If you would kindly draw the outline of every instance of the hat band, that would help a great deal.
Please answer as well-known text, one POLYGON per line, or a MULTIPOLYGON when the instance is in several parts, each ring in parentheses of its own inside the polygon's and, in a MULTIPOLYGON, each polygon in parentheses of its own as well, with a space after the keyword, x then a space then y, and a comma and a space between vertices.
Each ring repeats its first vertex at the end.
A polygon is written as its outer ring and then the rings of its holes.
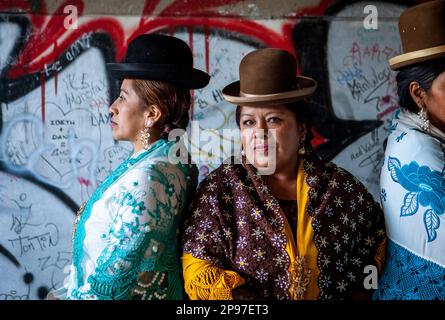
POLYGON ((407 61, 421 58, 444 52, 445 52, 445 45, 440 45, 442 46, 438 46, 425 49, 418 50, 410 52, 396 56, 390 59, 389 62, 391 66, 395 66, 400 63, 407 61))
POLYGON ((308 88, 298 89, 294 90, 280 93, 268 94, 250 94, 240 91, 239 95, 241 96, 239 97, 250 98, 266 98, 281 97, 279 98, 291 97, 295 96, 295 92, 298 92, 298 95, 303 96, 308 95, 313 93, 315 88, 313 87, 306 87, 308 88))
POLYGON ((299 95, 304 95, 311 94, 314 92, 317 85, 316 81, 309 77, 303 76, 297 76, 300 81, 302 81, 306 82, 306 86, 302 87, 302 83, 296 83, 297 87, 295 89, 283 92, 268 94, 254 94, 246 93, 241 90, 239 90, 239 97, 252 98, 276 97, 278 97, 294 96, 295 92, 299 92, 299 95))
MULTIPOLYGON (((240 96, 243 97, 262 97, 266 95, 263 94, 249 94, 244 92, 240 90, 240 96)), ((265 94, 268 95, 270 94, 265 94)))

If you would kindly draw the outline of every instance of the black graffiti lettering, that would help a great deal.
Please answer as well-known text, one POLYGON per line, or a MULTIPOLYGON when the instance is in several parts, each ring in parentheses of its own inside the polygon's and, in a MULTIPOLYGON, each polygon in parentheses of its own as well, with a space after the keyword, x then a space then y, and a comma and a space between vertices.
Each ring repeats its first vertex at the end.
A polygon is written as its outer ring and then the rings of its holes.
MULTIPOLYGON (((59 148, 55 148, 57 149, 52 150, 51 155, 53 157, 58 157, 65 156, 63 157, 69 156, 69 150, 60 150, 59 148)), ((63 160, 67 160, 65 159, 60 159, 61 161, 63 160)))
POLYGON ((0 300, 29 300, 29 294, 19 295, 16 290, 12 290, 8 293, 0 293, 0 300))
POLYGON ((59 230, 57 226, 53 223, 49 223, 44 227, 51 227, 48 229, 52 229, 54 233, 50 233, 49 241, 49 245, 52 247, 54 247, 58 244, 59 240, 59 230))
POLYGON ((9 239, 8 241, 12 243, 13 248, 20 247, 20 257, 27 253, 32 252, 39 248, 42 252, 50 247, 54 247, 58 244, 59 240, 59 231, 57 226, 53 223, 48 223, 45 227, 51 231, 34 236, 23 236, 25 237, 20 236, 15 239, 9 239))
POLYGON ((40 270, 42 271, 50 267, 51 265, 48 264, 48 262, 51 258, 51 256, 47 256, 47 257, 38 258, 40 270))
POLYGON ((214 99, 215 102, 217 103, 223 101, 224 101, 224 99, 222 95, 222 90, 218 89, 219 90, 214 90, 212 91, 212 95, 214 99))
POLYGON ((77 123, 73 120, 51 120, 50 123, 50 125, 58 126, 61 125, 68 125, 73 126, 77 123))
POLYGON ((94 126, 108 125, 110 123, 111 115, 107 113, 107 114, 100 113, 98 118, 92 115, 91 118, 91 125, 94 126))
POLYGON ((361 168, 371 166, 375 172, 380 172, 381 162, 382 154, 381 156, 382 151, 381 150, 377 150, 375 151, 365 158, 359 163, 359 167, 361 168))
POLYGON ((372 77, 363 76, 361 80, 353 79, 352 82, 350 81, 347 82, 350 92, 353 98, 358 101, 361 101, 364 94, 371 90, 363 103, 367 103, 379 97, 371 97, 374 92, 379 88, 390 80, 390 70, 387 68, 377 73, 373 67, 372 70, 372 77))
POLYGON ((208 103, 204 100, 199 98, 196 102, 199 108, 202 108, 200 109, 207 107, 208 105, 208 103))
POLYGON ((65 100, 67 104, 70 108, 74 105, 81 105, 86 103, 91 104, 93 99, 100 94, 107 90, 107 84, 104 80, 100 80, 96 82, 88 80, 88 74, 83 72, 80 76, 76 76, 76 74, 70 73, 64 80, 67 92, 65 92, 65 100))
POLYGON ((59 251, 57 255, 57 257, 55 265, 57 268, 62 269, 71 262, 71 257, 72 253, 70 252, 59 251))
POLYGON ((353 160, 358 159, 358 158, 371 152, 374 148, 379 148, 381 144, 380 141, 377 130, 373 130, 371 134, 371 139, 366 142, 359 145, 355 152, 352 153, 350 157, 352 161, 353 160))
POLYGON ((58 251, 56 259, 52 256, 46 256, 39 258, 38 257, 40 271, 43 271, 50 268, 56 268, 61 270, 67 265, 71 262, 70 255, 71 257, 71 252, 58 251))

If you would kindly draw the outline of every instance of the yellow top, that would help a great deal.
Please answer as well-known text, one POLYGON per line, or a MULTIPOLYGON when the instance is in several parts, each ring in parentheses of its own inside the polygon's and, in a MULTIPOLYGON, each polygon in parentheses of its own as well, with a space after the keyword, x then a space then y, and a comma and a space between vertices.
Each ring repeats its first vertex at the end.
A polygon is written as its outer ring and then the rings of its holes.
MULTIPOLYGON (((319 270, 317 266, 317 259, 318 253, 313 240, 313 230, 311 224, 311 218, 306 212, 309 187, 306 182, 306 175, 300 162, 298 171, 297 184, 297 203, 298 209, 297 230, 293 233, 288 222, 282 212, 285 222, 284 230, 287 237, 286 251, 290 259, 290 265, 289 272, 291 276, 291 286, 289 290, 293 299, 303 299, 316 300, 319 292, 317 281, 319 274, 319 270), (294 238, 296 232, 296 244, 294 238)), ((245 280, 236 272, 222 269, 214 266, 205 260, 194 258, 191 254, 187 253, 182 256, 183 272, 186 292, 192 300, 232 300, 232 289, 244 284, 245 280)))

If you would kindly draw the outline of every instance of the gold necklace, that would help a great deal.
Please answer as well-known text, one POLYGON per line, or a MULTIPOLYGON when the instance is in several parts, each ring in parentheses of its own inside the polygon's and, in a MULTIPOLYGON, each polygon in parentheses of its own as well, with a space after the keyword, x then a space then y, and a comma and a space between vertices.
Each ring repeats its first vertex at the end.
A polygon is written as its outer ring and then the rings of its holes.
POLYGON ((77 225, 78 222, 83 211, 85 207, 87 202, 84 202, 80 207, 77 212, 76 215, 76 217, 73 224, 72 239, 73 253, 74 251, 74 238, 75 232, 77 225))

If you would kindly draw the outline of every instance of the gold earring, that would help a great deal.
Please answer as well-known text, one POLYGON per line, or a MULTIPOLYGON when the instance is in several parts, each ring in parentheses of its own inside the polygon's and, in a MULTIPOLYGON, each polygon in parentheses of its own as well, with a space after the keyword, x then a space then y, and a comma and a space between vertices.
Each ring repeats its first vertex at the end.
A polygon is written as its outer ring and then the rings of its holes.
POLYGON ((148 131, 148 127, 145 127, 144 130, 142 130, 140 131, 142 144, 143 144, 143 148, 146 150, 148 150, 149 146, 149 142, 150 134, 148 131))
POLYGON ((306 153, 305 146, 305 136, 303 136, 302 143, 300 145, 300 149, 299 147, 298 154, 300 155, 304 155, 306 153))
POLYGON ((417 115, 419 115, 418 116, 422 122, 421 127, 424 132, 428 133, 430 129, 430 123, 428 119, 428 115, 426 109, 427 108, 421 107, 420 110, 417 115))
MULTIPOLYGON (((146 150, 148 150, 149 146, 149 139, 151 135, 150 135, 149 131, 149 127, 150 126, 145 126, 143 130, 140 131, 141 139, 142 145, 143 143, 143 148, 146 150)), ((149 125, 152 123, 150 121, 149 125)))
POLYGON ((300 147, 298 153, 300 155, 305 155, 306 151, 304 147, 304 145, 300 147))

